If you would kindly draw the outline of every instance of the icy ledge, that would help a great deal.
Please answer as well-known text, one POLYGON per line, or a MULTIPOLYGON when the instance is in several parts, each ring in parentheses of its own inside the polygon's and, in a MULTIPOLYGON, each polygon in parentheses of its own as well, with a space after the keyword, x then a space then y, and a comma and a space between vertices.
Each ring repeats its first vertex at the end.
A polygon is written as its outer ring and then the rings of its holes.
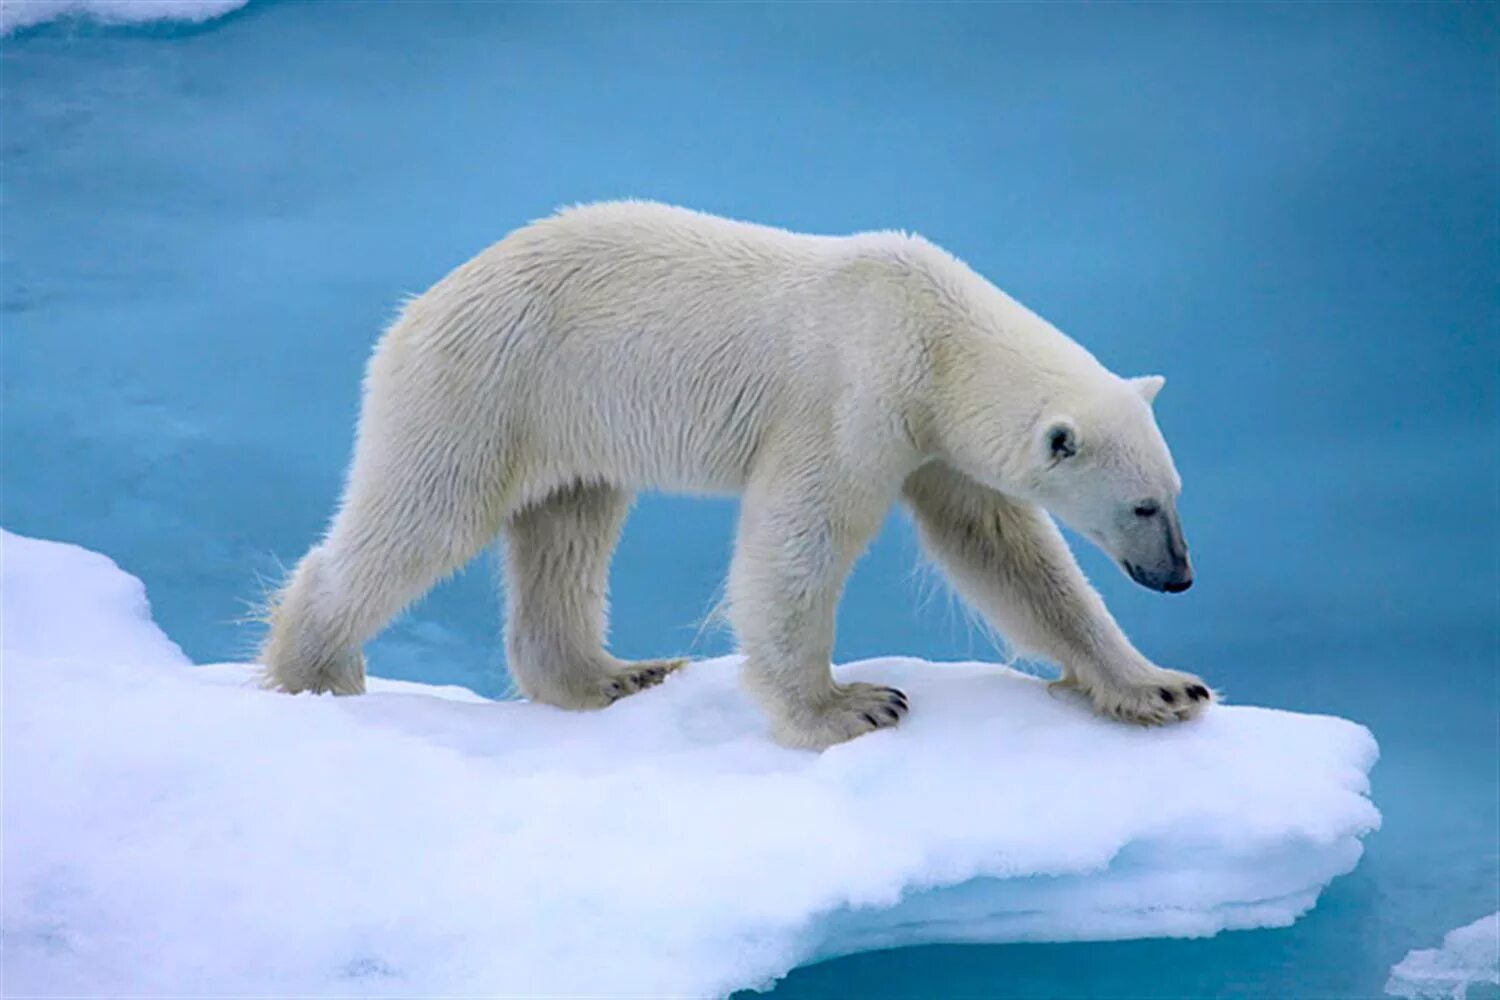
POLYGON ((1222 706, 1195 723, 1153 732, 1102 722, 1035 680, 993 665, 935 665, 899 658, 851 664, 842 673, 904 686, 915 706, 904 725, 816 755, 777 749, 736 687, 729 660, 697 662, 661 687, 589 716, 520 703, 488 703, 464 691, 385 682, 364 699, 290 698, 247 687, 244 666, 193 667, 151 621, 142 586, 102 556, 74 547, 4 535, 4 960, 7 990, 28 994, 462 994, 713 995, 768 983, 802 962, 868 948, 932 941, 1026 941, 1210 935, 1224 929, 1287 925, 1309 909, 1330 879, 1352 870, 1380 817, 1366 796, 1377 747, 1368 730, 1342 719, 1222 706))
POLYGON ((1496 913, 1445 934, 1441 948, 1413 950, 1392 969, 1385 991, 1390 995, 1407 998, 1449 998, 1463 1000, 1471 985, 1500 985, 1500 913, 1496 913))
POLYGON ((0 36, 37 24, 65 18, 90 18, 106 24, 135 24, 166 21, 198 23, 219 17, 245 5, 249 0, 0 0, 0 36))

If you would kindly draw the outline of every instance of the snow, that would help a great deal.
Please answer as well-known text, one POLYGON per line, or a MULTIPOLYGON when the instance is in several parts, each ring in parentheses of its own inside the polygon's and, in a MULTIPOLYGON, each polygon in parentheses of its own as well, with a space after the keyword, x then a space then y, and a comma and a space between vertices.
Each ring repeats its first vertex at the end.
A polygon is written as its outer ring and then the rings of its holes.
POLYGON ((109 24, 134 24, 164 21, 199 23, 224 15, 245 5, 249 0, 0 0, 0 36, 44 22, 70 17, 91 18, 109 24))
POLYGON ((1470 985, 1500 985, 1500 913, 1495 913, 1445 934, 1441 949, 1414 949, 1392 969, 1385 991, 1391 995, 1408 998, 1452 998, 1460 1000, 1466 996, 1470 985))
POLYGON ((904 725, 815 755, 776 747, 735 684, 732 658, 696 662, 658 688, 591 715, 481 698, 461 689, 375 681, 362 699, 288 697, 255 689, 244 664, 194 667, 151 622, 142 586, 104 557, 70 546, 3 535, 4 803, 3 957, 8 991, 31 994, 301 994, 439 993, 715 995, 769 983, 798 964, 855 950, 932 941, 1027 941, 1211 935, 1225 929, 1287 925, 1313 906, 1328 881, 1353 869, 1379 816, 1366 794, 1377 745, 1364 727, 1336 718, 1223 705, 1192 724, 1149 731, 1096 720, 1073 698, 1003 667, 890 658, 846 665, 841 674, 902 685, 913 699, 904 725))

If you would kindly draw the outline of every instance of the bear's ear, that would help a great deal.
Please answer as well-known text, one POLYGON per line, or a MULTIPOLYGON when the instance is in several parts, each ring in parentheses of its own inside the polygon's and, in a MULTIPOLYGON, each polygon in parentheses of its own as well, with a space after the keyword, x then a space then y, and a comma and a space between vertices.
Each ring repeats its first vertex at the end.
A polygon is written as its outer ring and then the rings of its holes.
POLYGON ((1075 423, 1068 417, 1055 417, 1047 423, 1042 436, 1043 451, 1050 465, 1055 465, 1077 454, 1078 448, 1078 433, 1075 423))
POLYGON ((1150 375, 1130 379, 1129 381, 1146 403, 1151 404, 1165 383, 1164 377, 1159 375, 1150 375))

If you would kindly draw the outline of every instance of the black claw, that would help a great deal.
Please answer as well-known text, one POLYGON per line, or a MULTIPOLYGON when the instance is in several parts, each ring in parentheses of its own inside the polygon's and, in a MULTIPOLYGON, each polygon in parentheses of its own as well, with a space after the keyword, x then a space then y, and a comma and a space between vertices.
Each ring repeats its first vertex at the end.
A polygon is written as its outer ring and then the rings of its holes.
POLYGON ((887 707, 885 710, 889 720, 893 723, 899 721, 899 714, 895 709, 887 707))
POLYGON ((866 712, 862 713, 862 717, 868 722, 871 727, 878 727, 878 723, 872 714, 866 712))
POLYGON ((1210 693, 1207 688, 1201 685, 1193 685, 1188 690, 1189 695, 1195 700, 1205 700, 1210 697, 1210 693))
POLYGON ((1175 695, 1167 688, 1163 687, 1158 689, 1161 697, 1166 703, 1171 704, 1175 702, 1175 695))

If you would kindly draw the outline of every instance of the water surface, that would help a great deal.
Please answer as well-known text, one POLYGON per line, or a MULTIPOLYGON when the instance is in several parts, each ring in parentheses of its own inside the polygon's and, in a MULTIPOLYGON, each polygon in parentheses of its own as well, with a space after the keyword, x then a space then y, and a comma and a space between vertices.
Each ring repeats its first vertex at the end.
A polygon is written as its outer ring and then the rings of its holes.
MULTIPOLYGON (((783 996, 1371 995, 1405 952, 1497 908, 1500 609, 1500 299, 1500 19, 1489 5, 547 5, 271 2, 193 30, 46 26, 0 42, 4 472, 3 520, 9 529, 98 548, 147 581, 158 621, 198 661, 234 658, 254 647, 256 629, 236 625, 259 586, 313 542, 335 500, 349 447, 362 361, 396 304, 511 228, 568 202, 642 196, 808 231, 911 228, 946 246, 1127 374, 1167 374, 1157 408, 1187 485, 1182 501, 1199 583, 1181 598, 1141 592, 1092 551, 1083 560, 1128 632, 1158 661, 1200 672, 1238 701, 1348 716, 1371 727, 1383 744, 1374 793, 1387 821, 1361 866, 1296 927, 1192 941, 906 949, 839 960, 796 972, 776 990, 783 996)), ((651 497, 634 511, 614 567, 614 646, 624 656, 723 651, 729 638, 700 627, 728 562, 734 504, 651 497)), ((894 516, 855 573, 840 613, 839 659, 903 652, 938 659, 989 655, 986 642, 919 573, 911 531, 894 516)), ((440 589, 369 648, 372 672, 501 692, 506 685, 491 567, 482 563, 440 589)))

